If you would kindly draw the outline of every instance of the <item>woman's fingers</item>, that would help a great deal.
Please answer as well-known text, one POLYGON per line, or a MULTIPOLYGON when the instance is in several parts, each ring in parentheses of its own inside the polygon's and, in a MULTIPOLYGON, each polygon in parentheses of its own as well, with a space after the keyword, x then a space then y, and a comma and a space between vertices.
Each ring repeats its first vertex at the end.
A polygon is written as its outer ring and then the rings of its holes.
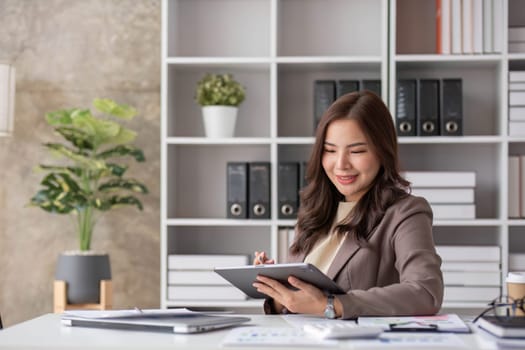
POLYGON ((321 314, 326 304, 326 298, 321 290, 312 285, 292 276, 288 278, 288 283, 299 290, 292 290, 278 281, 262 275, 258 275, 253 285, 261 293, 265 294, 284 306, 289 310, 293 312, 304 313, 321 314))
POLYGON ((276 280, 262 275, 257 275, 256 280, 270 287, 275 290, 280 294, 283 294, 290 290, 281 283, 276 280))
POLYGON ((277 290, 274 288, 275 284, 272 279, 264 277, 265 276, 257 276, 256 280, 252 285, 256 288, 258 292, 262 293, 274 299, 279 300, 280 296, 277 290))
POLYGON ((264 252, 260 252, 256 251, 255 250, 254 255, 253 265, 258 265, 263 264, 263 260, 264 252))
POLYGON ((260 252, 256 251, 255 250, 254 255, 253 265, 270 264, 274 264, 275 262, 275 260, 267 257, 266 252, 262 251, 260 252))

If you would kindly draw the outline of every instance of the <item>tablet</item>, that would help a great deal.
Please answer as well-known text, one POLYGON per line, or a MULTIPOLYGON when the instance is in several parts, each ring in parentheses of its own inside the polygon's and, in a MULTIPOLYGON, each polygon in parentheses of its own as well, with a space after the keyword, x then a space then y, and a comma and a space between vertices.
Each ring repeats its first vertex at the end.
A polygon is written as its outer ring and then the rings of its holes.
POLYGON ((331 279, 313 265, 308 263, 291 263, 287 264, 251 265, 236 267, 217 267, 213 270, 247 295, 253 298, 268 298, 265 294, 260 293, 251 285, 256 279, 256 275, 262 275, 270 277, 279 281, 291 289, 296 289, 287 282, 287 278, 291 275, 316 286, 327 294, 345 294, 345 292, 331 279))

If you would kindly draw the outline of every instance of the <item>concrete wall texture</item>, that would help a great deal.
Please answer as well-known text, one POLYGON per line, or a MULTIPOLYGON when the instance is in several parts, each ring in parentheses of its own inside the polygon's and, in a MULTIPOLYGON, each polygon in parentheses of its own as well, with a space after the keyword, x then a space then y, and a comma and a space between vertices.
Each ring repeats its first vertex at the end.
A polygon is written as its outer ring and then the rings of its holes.
POLYGON ((150 194, 141 198, 145 208, 142 213, 133 208, 116 209, 101 217, 95 229, 92 248, 110 253, 113 278, 113 304, 115 308, 138 307, 158 307, 160 300, 159 252, 160 246, 160 52, 161 0, 0 0, 0 20, 2 31, 0 42, 0 61, 12 63, 16 68, 16 84, 15 129, 12 137, 0 137, 0 311, 5 327, 52 311, 54 270, 58 254, 63 251, 77 249, 78 243, 71 216, 53 215, 38 208, 27 208, 28 201, 38 189, 43 173, 34 173, 33 168, 43 162, 56 162, 42 146, 43 142, 60 141, 44 120, 45 113, 59 109, 77 107, 91 108, 93 97, 106 97, 136 107, 140 114, 126 126, 139 132, 135 145, 145 150, 146 163, 132 163, 128 174, 141 180, 149 187, 150 194))

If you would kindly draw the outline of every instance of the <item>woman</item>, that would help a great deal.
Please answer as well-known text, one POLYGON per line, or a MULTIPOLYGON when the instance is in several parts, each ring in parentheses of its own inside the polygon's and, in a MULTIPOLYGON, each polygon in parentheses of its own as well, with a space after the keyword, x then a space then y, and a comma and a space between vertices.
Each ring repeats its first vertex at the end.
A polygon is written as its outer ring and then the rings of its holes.
MULTIPOLYGON (((299 290, 291 290, 275 280, 259 275, 254 285, 258 291, 269 296, 264 308, 267 313, 306 313, 346 319, 360 316, 425 315, 438 313, 443 297, 443 283, 440 269, 441 261, 435 250, 432 234, 432 211, 426 200, 409 194, 410 184, 400 175, 395 127, 388 109, 377 95, 367 91, 361 91, 344 95, 335 101, 326 111, 319 124, 307 172, 308 185, 302 192, 294 242, 290 248, 290 262, 308 262, 315 265, 335 281, 348 294, 327 296, 318 288, 290 276, 288 282, 299 290)), ((264 252, 256 252, 254 264, 273 263, 264 252)))

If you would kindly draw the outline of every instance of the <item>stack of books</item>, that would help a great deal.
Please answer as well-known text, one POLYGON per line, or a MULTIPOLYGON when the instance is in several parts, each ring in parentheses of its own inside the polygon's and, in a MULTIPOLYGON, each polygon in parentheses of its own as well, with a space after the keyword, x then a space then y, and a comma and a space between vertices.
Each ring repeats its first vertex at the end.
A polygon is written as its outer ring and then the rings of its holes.
POLYGON ((216 267, 221 267, 240 266, 248 264, 248 255, 206 255, 202 254, 194 255, 187 255, 175 254, 168 256, 168 299, 176 301, 197 301, 206 300, 235 301, 246 300, 246 295, 212 270, 216 267))
POLYGON ((424 197, 431 205, 434 215, 434 219, 474 219, 476 210, 475 200, 476 172, 446 171, 436 171, 420 172, 410 171, 404 173, 405 178, 412 184, 412 192, 414 195, 424 197))
POLYGON ((500 295, 501 276, 500 263, 500 248, 497 246, 448 246, 440 245, 435 247, 442 260, 442 269, 445 287, 444 302, 458 302, 487 303, 500 295))
POLYGON ((521 136, 525 135, 525 71, 509 71, 509 136, 521 136))
POLYGON ((439 54, 469 54, 498 53, 502 51, 504 6, 503 0, 436 0, 436 52, 439 54))
POLYGON ((525 348, 525 316, 506 317, 500 316, 484 316, 476 321, 476 325, 480 328, 496 336, 506 338, 521 338, 522 344, 521 349, 525 348))

